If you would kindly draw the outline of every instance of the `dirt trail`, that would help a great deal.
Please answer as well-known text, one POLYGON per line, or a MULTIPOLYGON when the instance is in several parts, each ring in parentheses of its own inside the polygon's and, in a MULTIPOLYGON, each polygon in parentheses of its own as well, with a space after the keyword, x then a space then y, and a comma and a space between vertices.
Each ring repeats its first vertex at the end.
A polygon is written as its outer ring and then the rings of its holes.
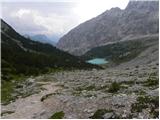
POLYGON ((41 102, 41 98, 45 95, 52 93, 53 93, 57 90, 61 88, 58 86, 56 86, 56 84, 52 82, 44 82, 42 83, 46 85, 41 86, 46 90, 42 90, 40 93, 32 95, 28 97, 24 98, 20 98, 18 99, 14 102, 5 106, 2 106, 2 113, 5 112, 9 111, 13 111, 15 113, 9 114, 5 114, 7 115, 2 116, 2 118, 15 118, 20 119, 24 118, 28 119, 35 118, 47 117, 49 115, 45 113, 49 110, 47 110, 47 107, 45 107, 45 103, 43 102, 41 102))

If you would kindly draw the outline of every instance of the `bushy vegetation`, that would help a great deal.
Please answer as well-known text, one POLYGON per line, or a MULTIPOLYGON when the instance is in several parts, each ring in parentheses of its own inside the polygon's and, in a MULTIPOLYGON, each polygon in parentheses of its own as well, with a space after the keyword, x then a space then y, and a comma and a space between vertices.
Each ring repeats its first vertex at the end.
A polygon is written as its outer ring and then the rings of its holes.
POLYGON ((88 86, 86 85, 87 86, 83 86, 75 88, 76 91, 83 91, 84 90, 89 91, 97 89, 95 88, 97 87, 93 84, 88 86))
POLYGON ((14 101, 15 100, 17 96, 13 96, 14 92, 15 94, 15 89, 19 83, 20 83, 24 82, 26 78, 24 76, 12 75, 12 79, 13 79, 15 80, 10 80, 4 81, 6 80, 1 81, 1 101, 3 104, 7 104, 11 101, 14 101))
POLYGON ((61 112, 57 112, 52 115, 49 119, 63 119, 65 114, 63 111, 59 111, 61 112))
POLYGON ((120 84, 116 82, 113 82, 110 86, 108 90, 108 92, 112 93, 116 93, 120 88, 120 84))
POLYGON ((120 84, 131 85, 132 85, 136 82, 132 80, 129 81, 124 81, 120 82, 120 84))
POLYGON ((15 112, 13 111, 5 111, 1 113, 1 117, 2 116, 6 114, 11 114, 15 112))
POLYGON ((1 101, 3 104, 7 104, 10 102, 8 101, 13 101, 15 99, 11 94, 14 90, 14 84, 11 82, 6 82, 2 84, 1 91, 1 101))
POLYGON ((148 87, 152 86, 156 86, 157 85, 158 87, 159 83, 159 79, 157 77, 156 73, 151 73, 148 78, 147 81, 144 82, 144 86, 148 86, 148 87))

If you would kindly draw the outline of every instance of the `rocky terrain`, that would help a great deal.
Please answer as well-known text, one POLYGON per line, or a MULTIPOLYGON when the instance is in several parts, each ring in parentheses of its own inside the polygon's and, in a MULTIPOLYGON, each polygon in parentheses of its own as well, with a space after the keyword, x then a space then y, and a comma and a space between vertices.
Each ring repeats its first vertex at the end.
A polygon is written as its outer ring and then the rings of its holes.
POLYGON ((78 57, 73 56, 50 45, 29 40, 20 35, 2 20, 1 19, 2 31, 2 83, 1 114, 1 118, 16 119, 60 119, 64 118, 71 119, 132 119, 137 118, 142 119, 159 118, 159 53, 158 16, 158 4, 154 1, 145 2, 141 1, 130 1, 125 10, 121 10, 118 8, 114 8, 80 25, 61 38, 58 47, 73 54, 80 55, 84 53, 84 56, 78 57), (108 63, 100 66, 89 64, 87 64, 84 60, 98 57, 106 59, 108 63), (117 59, 108 60, 108 58, 112 56, 117 59))
POLYGON ((100 15, 96 17, 81 24, 73 29, 61 38, 57 45, 57 47, 72 54, 80 56, 81 55, 85 53, 92 48, 110 43, 115 42, 122 40, 126 40, 131 38, 135 36, 144 35, 148 35, 158 33, 159 29, 158 27, 159 25, 159 10, 158 1, 130 1, 127 6, 123 11, 119 8, 113 8, 109 10, 106 11, 100 15))
POLYGON ((32 94, 32 95, 25 97, 20 96, 16 101, 12 101, 9 105, 1 105, 2 113, 1 112, 2 118, 66 118, 70 119, 73 118, 109 118, 107 119, 114 118, 158 118, 159 110, 159 102, 158 69, 158 58, 157 61, 152 62, 144 65, 145 64, 134 66, 124 66, 129 63, 122 64, 114 68, 108 68, 104 70, 86 70, 64 71, 56 73, 44 75, 32 78, 28 78, 26 81, 30 84, 30 88, 22 87, 16 90, 23 91, 28 90, 35 91, 35 89, 39 91, 32 94))

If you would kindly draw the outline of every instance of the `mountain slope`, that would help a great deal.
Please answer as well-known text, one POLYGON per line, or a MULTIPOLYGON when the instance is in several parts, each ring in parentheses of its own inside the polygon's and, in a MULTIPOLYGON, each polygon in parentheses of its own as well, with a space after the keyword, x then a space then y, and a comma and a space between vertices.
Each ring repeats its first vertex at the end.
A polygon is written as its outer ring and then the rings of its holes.
POLYGON ((127 39, 132 37, 135 36, 143 35, 152 34, 158 33, 159 29, 158 27, 159 21, 158 13, 159 11, 158 1, 130 1, 127 6, 126 9, 122 10, 118 8, 113 8, 109 10, 106 11, 100 15, 86 22, 81 24, 75 28, 71 30, 68 34, 64 35, 59 41, 57 45, 57 47, 72 54, 77 55, 81 55, 88 51, 89 49, 106 44, 113 42, 118 41, 122 39, 127 39))
POLYGON ((77 58, 56 48, 51 45, 33 41, 25 38, 16 32, 15 30, 2 20, 1 21, 1 47, 2 53, 1 57, 2 61, 2 79, 11 79, 13 74, 17 75, 21 74, 28 75, 36 75, 40 73, 45 73, 51 70, 62 69, 71 69, 78 68, 80 69, 97 67, 90 64, 88 64, 77 58))
POLYGON ((133 66, 140 65, 145 64, 145 65, 152 62, 157 62, 158 64, 158 49, 159 35, 157 34, 153 35, 147 35, 132 39, 130 39, 123 41, 117 42, 110 44, 98 47, 96 47, 90 50, 80 57, 86 60, 92 59, 95 58, 104 58, 109 61, 109 63, 119 64, 124 63, 130 61, 128 65, 127 66, 135 65, 133 66), (142 56, 139 56, 140 55, 142 56))

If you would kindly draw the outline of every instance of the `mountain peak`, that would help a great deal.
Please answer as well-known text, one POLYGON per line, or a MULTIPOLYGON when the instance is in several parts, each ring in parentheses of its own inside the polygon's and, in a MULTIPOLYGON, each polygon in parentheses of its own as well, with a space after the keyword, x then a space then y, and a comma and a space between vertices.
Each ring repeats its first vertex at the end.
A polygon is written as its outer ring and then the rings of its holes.
POLYGON ((143 9, 150 10, 158 10, 159 6, 159 2, 157 1, 144 1, 130 0, 130 1, 127 6, 125 10, 139 9, 143 10, 141 9, 145 10, 143 9))
POLYGON ((7 31, 11 28, 10 27, 2 18, 1 21, 1 30, 3 31, 7 31))
POLYGON ((158 6, 158 1, 130 1, 127 6, 126 9, 122 10, 118 8, 113 8, 109 10, 106 11, 100 15, 88 21, 81 24, 75 28, 73 29, 60 39, 57 45, 57 47, 72 54, 77 55, 81 55, 83 54, 92 48, 113 42, 119 41, 124 38, 128 36, 134 36, 152 34, 158 33, 159 29, 158 26, 159 22, 158 11, 159 13, 158 6))
POLYGON ((114 7, 109 10, 111 11, 117 11, 122 10, 118 7, 114 7))

